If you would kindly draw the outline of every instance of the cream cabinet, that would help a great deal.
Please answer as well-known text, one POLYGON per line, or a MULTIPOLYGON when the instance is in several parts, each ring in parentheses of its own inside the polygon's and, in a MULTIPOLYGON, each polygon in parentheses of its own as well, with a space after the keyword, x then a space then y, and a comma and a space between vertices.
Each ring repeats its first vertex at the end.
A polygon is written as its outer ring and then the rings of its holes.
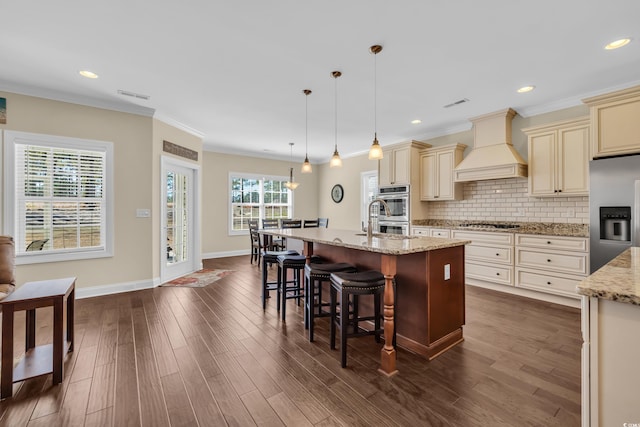
POLYGON ((591 126, 592 157, 597 158, 625 154, 640 153, 640 85, 627 89, 582 100, 590 107, 591 126))
POLYGON ((428 227, 418 226, 416 227, 412 227, 412 234, 415 235, 431 237, 435 237, 450 238, 451 236, 451 230, 442 228, 428 227))
POLYGON ((424 201, 459 200, 463 198, 463 183, 458 183, 454 182, 453 170, 462 161, 464 149, 467 145, 460 144, 450 145, 430 148, 421 152, 420 157, 420 199, 424 201))
POLYGON ((577 298, 576 287, 578 283, 588 275, 589 262, 588 245, 588 237, 570 237, 535 235, 516 234, 515 249, 515 265, 516 277, 515 286, 528 289, 577 298))
POLYGON ((465 246, 465 275, 467 283, 474 284, 498 284, 510 286, 514 286, 514 234, 512 233, 452 230, 451 238, 469 240, 473 242, 465 246))
POLYGON ((522 130, 528 135, 529 187, 529 195, 534 197, 539 196, 571 196, 588 195, 589 185, 589 177, 588 164, 590 158, 589 129, 589 117, 582 118, 530 128, 522 130))
POLYGON ((401 185, 415 185, 419 184, 419 156, 420 150, 430 147, 430 145, 419 141, 410 141, 412 142, 398 144, 387 147, 383 150, 383 158, 379 162, 378 177, 378 186, 401 185))

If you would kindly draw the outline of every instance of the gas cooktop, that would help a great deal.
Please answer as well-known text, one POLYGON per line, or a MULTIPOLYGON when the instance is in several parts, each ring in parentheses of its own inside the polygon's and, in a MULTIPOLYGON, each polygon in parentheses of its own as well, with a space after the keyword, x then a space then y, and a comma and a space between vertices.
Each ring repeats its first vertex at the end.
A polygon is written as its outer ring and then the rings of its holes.
POLYGON ((479 229, 516 229, 521 227, 519 225, 511 224, 484 223, 466 223, 464 224, 460 224, 459 227, 479 229))

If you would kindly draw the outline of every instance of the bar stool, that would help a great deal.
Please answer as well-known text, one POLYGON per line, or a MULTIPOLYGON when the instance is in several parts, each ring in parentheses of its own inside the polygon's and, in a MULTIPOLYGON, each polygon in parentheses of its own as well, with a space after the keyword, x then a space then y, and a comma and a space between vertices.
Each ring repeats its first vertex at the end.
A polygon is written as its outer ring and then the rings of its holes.
MULTIPOLYGON (((275 281, 269 281, 268 276, 267 267, 272 265, 278 263, 278 256, 285 255, 300 255, 296 250, 285 250, 283 251, 262 251, 262 300, 263 310, 266 310, 266 299, 269 298, 269 291, 274 290, 278 290, 279 279, 275 281)), ((280 269, 278 266, 278 278, 280 273, 280 269)), ((278 311, 280 301, 278 297, 278 311)))
POLYGON ((313 343, 314 337, 314 321, 315 317, 326 317, 332 314, 328 311, 323 311, 323 307, 327 307, 331 304, 322 301, 322 286, 323 282, 330 282, 330 277, 331 273, 344 272, 348 272, 352 273, 357 271, 353 265, 346 263, 310 263, 305 266, 305 286, 304 290, 305 300, 305 329, 309 329, 309 341, 313 343))
POLYGON ((306 262, 306 256, 302 255, 280 255, 277 257, 278 263, 278 310, 280 310, 280 299, 282 303, 282 308, 281 312, 283 322, 286 316, 286 299, 296 299, 298 305, 300 305, 300 299, 304 297, 302 282, 301 278, 306 262), (289 268, 293 270, 294 278, 290 281, 287 280, 289 268))
POLYGON ((384 331, 381 325, 382 316, 381 309, 381 299, 385 286, 385 279, 383 274, 377 271, 367 271, 354 273, 332 273, 330 277, 331 285, 330 303, 331 309, 330 348, 335 349, 336 326, 340 329, 341 368, 346 368, 346 350, 347 338, 370 335, 375 335, 376 342, 380 342, 380 336, 384 331), (363 295, 374 295, 374 316, 358 316, 358 298, 363 295), (374 330, 365 330, 359 327, 359 322, 367 321, 374 320, 374 330), (337 312, 337 292, 341 293, 340 304, 340 313, 337 312), (351 296, 353 309, 349 311, 349 302, 351 296), (351 326, 352 331, 348 332, 351 326))

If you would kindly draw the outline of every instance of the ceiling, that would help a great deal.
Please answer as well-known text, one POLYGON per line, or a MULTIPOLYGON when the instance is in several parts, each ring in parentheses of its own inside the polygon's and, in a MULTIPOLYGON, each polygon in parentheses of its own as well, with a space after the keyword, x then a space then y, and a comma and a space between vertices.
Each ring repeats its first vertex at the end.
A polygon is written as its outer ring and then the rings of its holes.
POLYGON ((377 92, 377 132, 383 146, 411 139, 422 139, 471 128, 468 118, 512 106, 524 117, 580 104, 580 98, 640 84, 640 0, 541 0, 537 1, 505 0, 414 0, 230 1, 213 0, 170 1, 118 0, 102 1, 2 1, 2 23, 0 27, 0 90, 8 91, 151 115, 202 136, 206 150, 288 159, 292 141, 294 160, 303 161, 305 150, 305 106, 308 112, 308 152, 312 163, 325 162, 331 157, 336 136, 339 150, 343 157, 366 152, 374 136, 374 86, 377 92), (606 51, 603 45, 626 36, 633 41, 621 49, 606 51), (86 79, 77 73, 85 68, 99 74, 99 79, 86 79), (120 95, 118 89, 149 96, 148 100, 120 95), (373 43, 383 45, 383 51, 375 57, 368 50, 373 43), (536 90, 522 95, 515 91, 525 85, 536 85, 536 90), (467 98, 468 102, 447 109, 443 106, 467 98), (330 76, 334 69, 344 73, 337 81, 330 76), (306 100, 303 89, 313 90, 306 100), (374 66, 378 77, 374 85, 374 66), (409 123, 418 118, 422 124, 409 123))

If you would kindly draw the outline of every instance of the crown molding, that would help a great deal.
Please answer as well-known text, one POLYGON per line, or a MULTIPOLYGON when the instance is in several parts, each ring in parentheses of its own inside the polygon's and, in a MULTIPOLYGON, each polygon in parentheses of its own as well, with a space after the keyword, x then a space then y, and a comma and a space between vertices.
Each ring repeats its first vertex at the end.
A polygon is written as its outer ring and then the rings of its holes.
POLYGON ((36 97, 75 104, 98 108, 150 117, 154 115, 155 109, 138 105, 121 102, 114 102, 81 95, 72 94, 45 88, 13 83, 0 79, 0 91, 36 97))
POLYGON ((204 133, 171 118, 163 114, 156 111, 153 118, 162 122, 166 124, 181 130, 199 138, 203 139, 205 135, 204 133))

